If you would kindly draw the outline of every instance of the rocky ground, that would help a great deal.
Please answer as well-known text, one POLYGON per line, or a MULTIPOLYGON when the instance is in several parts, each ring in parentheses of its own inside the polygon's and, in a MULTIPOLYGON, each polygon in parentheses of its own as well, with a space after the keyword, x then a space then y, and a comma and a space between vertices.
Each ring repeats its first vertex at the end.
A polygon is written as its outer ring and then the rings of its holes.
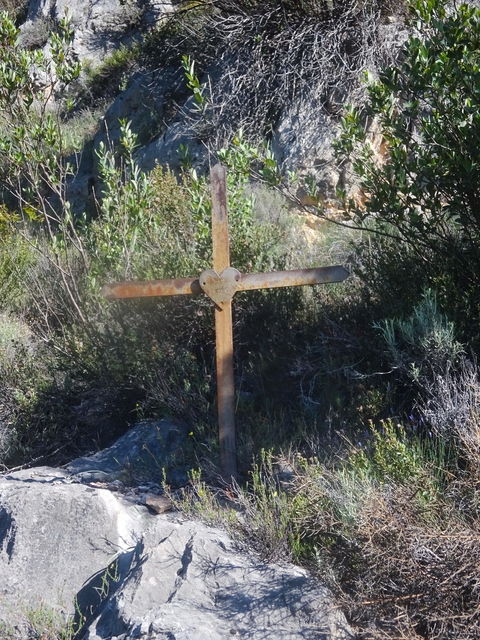
POLYGON ((75 461, 63 468, 40 467, 11 472, 0 478, 0 617, 8 638, 30 638, 32 631, 32 612, 47 608, 66 618, 74 619, 74 627, 82 640, 126 640, 132 638, 147 640, 219 640, 234 636, 255 640, 280 639, 345 640, 353 637, 344 617, 327 589, 304 570, 291 565, 266 563, 256 554, 242 550, 238 543, 221 530, 188 519, 175 509, 158 483, 132 483, 132 473, 145 471, 145 439, 150 443, 150 452, 166 464, 182 437, 179 428, 166 421, 158 423, 143 423, 133 428, 109 449, 75 461), (162 442, 158 433, 167 434, 162 442))

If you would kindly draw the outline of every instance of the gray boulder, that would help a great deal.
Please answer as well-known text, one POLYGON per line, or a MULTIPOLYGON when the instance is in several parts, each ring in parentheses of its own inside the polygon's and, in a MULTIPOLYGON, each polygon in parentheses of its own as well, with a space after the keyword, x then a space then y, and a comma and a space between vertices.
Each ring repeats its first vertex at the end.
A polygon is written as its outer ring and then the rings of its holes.
POLYGON ((291 565, 267 564, 254 554, 239 551, 234 542, 224 531, 189 520, 174 511, 160 515, 121 492, 75 482, 68 470, 43 467, 9 474, 0 478, 0 628, 13 629, 16 638, 27 638, 26 613, 41 607, 51 609, 66 618, 74 616, 79 640, 126 640, 132 638, 147 640, 219 640, 233 635, 254 640, 281 639, 343 640, 353 637, 343 615, 338 609, 328 591, 305 571, 291 565))
POLYGON ((149 0, 142 2, 135 0, 121 2, 117 0, 78 0, 74 3, 64 0, 30 0, 26 22, 21 26, 22 36, 26 44, 40 44, 34 40, 43 32, 47 33, 45 27, 59 22, 68 10, 74 30, 73 51, 78 58, 93 67, 98 66, 104 58, 123 42, 127 42, 138 35, 139 31, 147 25, 156 23, 173 9, 169 0, 149 0))
POLYGON ((309 176, 315 178, 319 190, 325 198, 335 198, 335 191, 341 176, 340 171, 334 158, 333 143, 339 133, 340 127, 338 118, 327 113, 320 102, 312 95, 309 100, 299 102, 286 108, 281 116, 273 134, 272 147, 275 156, 283 171, 297 171, 301 177, 309 176))
POLYGON ((110 447, 93 455, 77 458, 64 467, 75 482, 112 482, 116 480, 121 480, 127 484, 139 482, 147 478, 161 481, 164 471, 170 484, 186 483, 187 479, 185 471, 182 472, 181 461, 187 433, 186 428, 167 420, 140 423, 134 426, 110 447), (169 471, 173 458, 175 462, 175 470, 169 471))
MULTIPOLYGON (((149 517, 149 510, 128 503, 122 504, 111 491, 69 483, 67 471, 44 467, 15 473, 0 478, 0 619, 9 626, 21 628, 28 612, 43 605, 68 615, 74 615, 76 599, 83 586, 91 583, 94 576, 101 576, 114 560, 119 562, 119 571, 124 571, 146 525, 143 519, 149 517)), ((94 589, 84 596, 85 606, 90 606, 98 600, 94 589)))
POLYGON ((134 638, 189 640, 221 640, 232 635, 255 640, 271 638, 288 640, 309 638, 319 640, 347 638, 351 637, 343 615, 335 607, 328 591, 301 569, 286 565, 263 563, 256 555, 240 553, 225 532, 173 515, 159 517, 144 535, 142 559, 102 611, 89 626, 85 640, 103 640, 107 638, 134 638))

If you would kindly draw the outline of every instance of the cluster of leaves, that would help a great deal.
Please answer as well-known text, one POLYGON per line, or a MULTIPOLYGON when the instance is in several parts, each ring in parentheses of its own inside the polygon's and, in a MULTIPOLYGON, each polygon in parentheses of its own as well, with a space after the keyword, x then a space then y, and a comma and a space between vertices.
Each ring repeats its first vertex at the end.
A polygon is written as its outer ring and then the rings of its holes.
POLYGON ((131 130, 126 121, 122 121, 120 135, 120 159, 114 149, 107 149, 102 141, 97 152, 99 162, 98 166, 99 176, 104 186, 101 207, 101 216, 90 224, 85 221, 85 231, 87 236, 90 259, 92 263, 89 272, 94 285, 97 279, 105 281, 105 277, 115 277, 119 279, 131 279, 135 271, 132 262, 138 250, 137 242, 142 234, 147 235, 158 222, 152 219, 152 212, 148 211, 153 192, 148 176, 140 170, 133 158, 133 153, 136 146, 136 136, 131 130))
POLYGON ((62 150, 58 147, 61 139, 57 132, 55 119, 47 109, 50 101, 80 74, 80 64, 71 57, 70 48, 73 32, 67 15, 60 21, 57 32, 51 33, 49 43, 52 56, 47 56, 41 49, 29 51, 19 44, 19 31, 7 13, 2 13, 0 21, 0 59, 1 79, 0 103, 4 125, 0 148, 2 164, 12 162, 22 177, 27 180, 26 189, 33 190, 38 189, 38 184, 44 176, 38 174, 36 181, 25 173, 25 167, 36 165, 46 164, 45 171, 54 172, 57 168, 50 159, 62 150), (34 120, 36 127, 32 130, 26 131, 25 123, 34 120), (53 150, 45 163, 47 148, 53 150))
MULTIPOLYGON (((479 108, 480 88, 478 84, 479 66, 480 11, 473 5, 464 4, 452 12, 447 10, 444 2, 424 0, 412 3, 412 25, 414 33, 405 45, 400 63, 387 67, 368 87, 368 101, 365 110, 350 108, 343 120, 343 132, 338 145, 339 154, 350 161, 367 198, 364 205, 348 202, 348 212, 356 223, 362 226, 372 225, 377 232, 393 238, 388 248, 383 244, 383 255, 398 246, 406 261, 417 263, 415 287, 432 286, 451 315, 455 317, 466 341, 473 325, 477 324, 479 256, 479 143, 480 129, 479 108), (366 117, 369 123, 376 122, 384 141, 384 156, 379 163, 365 124, 366 117)), ((398 270, 391 264, 392 279, 398 270)))

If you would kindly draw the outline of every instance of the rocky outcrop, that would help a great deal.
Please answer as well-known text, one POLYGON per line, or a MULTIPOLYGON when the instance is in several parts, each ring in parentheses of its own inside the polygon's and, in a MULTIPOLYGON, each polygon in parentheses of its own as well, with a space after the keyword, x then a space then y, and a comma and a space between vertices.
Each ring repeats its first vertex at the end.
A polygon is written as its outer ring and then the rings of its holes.
POLYGON ((105 607, 89 625, 85 640, 138 637, 153 640, 167 638, 178 640, 220 640, 232 636, 257 640, 270 638, 289 640, 304 638, 331 640, 351 637, 343 615, 334 607, 330 594, 304 571, 291 566, 275 564, 266 565, 254 555, 241 553, 236 550, 232 541, 223 531, 183 519, 175 515, 159 516, 143 537, 141 555, 125 581, 105 607))
POLYGON ((172 485, 186 484, 187 480, 186 469, 181 464, 187 434, 186 427, 167 420, 141 422, 131 429, 111 446, 104 450, 91 455, 77 458, 65 466, 73 481, 78 482, 112 482, 120 480, 127 484, 141 483, 145 478, 155 479, 160 483, 166 473, 168 483, 172 485), (170 469, 172 459, 175 460, 174 470, 170 469))
MULTIPOLYGON (((107 131, 111 142, 118 141, 119 118, 130 120, 132 130, 139 135, 140 148, 136 153, 136 159, 141 169, 148 172, 158 164, 176 170, 182 167, 182 148, 188 148, 190 165, 201 172, 207 171, 215 155, 216 146, 208 136, 216 137, 214 131, 205 132, 195 110, 193 97, 188 95, 182 70, 169 68, 150 73, 139 75, 132 79, 128 87, 113 103, 105 115, 104 123, 95 138, 94 147, 98 148, 99 142, 107 140, 107 131)), ((288 171, 297 172, 300 178, 310 177, 315 183, 318 191, 324 200, 335 200, 337 186, 355 187, 352 176, 339 167, 334 155, 333 142, 339 135, 340 127, 339 113, 342 107, 340 99, 327 110, 324 97, 312 90, 306 97, 291 104, 287 102, 272 132, 271 150, 283 174, 288 171)), ((208 69, 203 79, 205 90, 209 87, 213 76, 219 72, 217 67, 212 72, 208 69)), ((395 43, 395 49, 399 48, 406 32, 399 31, 395 43)), ((205 123, 204 129, 211 127, 211 123, 205 123)), ((230 71, 225 67, 224 75, 230 71)), ((236 130, 233 122, 231 130, 236 130)))
POLYGON ((173 9, 169 0, 148 0, 144 2, 129 0, 122 2, 118 0, 78 0, 73 3, 68 0, 32 0, 29 4, 27 19, 22 26, 22 37, 26 45, 43 44, 37 40, 49 31, 46 27, 55 25, 63 18, 66 12, 70 15, 72 28, 74 28, 73 53, 88 66, 98 66, 104 58, 122 43, 127 43, 138 36, 139 32, 147 26, 157 23, 173 9))
MULTIPOLYGON (((182 69, 159 65, 155 71, 143 69, 134 76, 109 108, 92 145, 87 147, 76 177, 69 183, 68 194, 74 213, 96 208, 94 202, 102 197, 97 172, 97 154, 100 142, 117 143, 120 117, 130 122, 140 145, 136 156, 141 169, 148 172, 158 164, 176 170, 182 166, 182 149, 189 148, 189 164, 201 172, 207 170, 216 152, 242 125, 243 120, 234 109, 232 119, 220 113, 230 113, 228 93, 236 84, 230 78, 250 64, 248 56, 243 62, 237 46, 233 44, 226 54, 215 56, 212 52, 201 79, 204 95, 209 97, 212 109, 205 122, 199 122, 199 112, 194 109, 182 69), (217 118, 229 120, 220 126, 217 118)), ((289 98, 285 90, 285 100, 279 102, 270 121, 272 150, 282 171, 297 171, 300 178, 309 177, 324 200, 335 199, 336 187, 353 178, 336 165, 332 150, 332 142, 338 134, 340 113, 346 100, 352 100, 345 77, 351 77, 351 86, 357 86, 363 69, 341 71, 345 76, 337 87, 338 79, 332 78, 329 68, 311 80, 309 75, 299 81, 305 88, 295 92, 295 99, 289 98)), ((49 29, 57 23, 68 9, 74 29, 73 52, 86 68, 95 69, 115 48, 139 39, 151 27, 173 12, 176 5, 169 0, 79 0, 75 4, 65 0, 30 0, 26 23, 21 26, 23 43, 31 47, 44 45, 49 29)), ((401 9, 395 11, 392 4, 392 15, 376 19, 372 43, 366 46, 369 37, 365 36, 363 65, 374 70, 379 62, 378 55, 385 62, 398 51, 406 35, 401 9)), ((257 111, 268 111, 268 106, 255 102, 257 111)), ((250 113, 246 120, 255 120, 255 113, 250 113)))
MULTIPOLYGON (((83 587, 110 566, 112 559, 119 559, 119 571, 126 571, 129 557, 145 525, 142 518, 146 515, 131 505, 124 505, 108 490, 70 483, 68 471, 45 468, 15 473, 0 479, 0 617, 7 625, 22 628, 27 612, 43 604, 71 615, 75 614, 75 601, 83 587)), ((88 595, 93 599, 94 591, 88 595)))
POLYGON ((132 77, 126 90, 119 95, 106 112, 104 120, 94 140, 94 148, 98 150, 100 143, 117 145, 120 137, 120 120, 129 120, 132 131, 137 135, 140 148, 135 157, 143 171, 151 171, 156 164, 178 168, 180 164, 179 150, 181 144, 190 144, 191 150, 198 147, 198 154, 205 153, 205 148, 195 137, 184 116, 192 100, 188 95, 183 72, 179 68, 167 67, 157 72, 139 73, 132 77), (185 107, 181 108, 177 105, 185 103, 185 107))
POLYGON ((126 640, 132 638, 148 640, 219 640, 232 636, 255 640, 280 639, 345 640, 353 637, 343 615, 335 605, 330 592, 304 570, 288 564, 265 564, 257 554, 242 552, 225 532, 188 519, 174 511, 158 485, 149 483, 128 488, 117 477, 129 449, 129 464, 138 464, 140 434, 148 440, 147 448, 154 445, 152 439, 158 436, 158 427, 163 428, 165 437, 159 446, 173 453, 172 443, 178 441, 174 425, 163 422, 134 429, 109 450, 75 461, 61 469, 43 467, 10 473, 0 478, 0 622, 18 638, 27 638, 27 613, 42 607, 74 619, 80 640, 126 640))

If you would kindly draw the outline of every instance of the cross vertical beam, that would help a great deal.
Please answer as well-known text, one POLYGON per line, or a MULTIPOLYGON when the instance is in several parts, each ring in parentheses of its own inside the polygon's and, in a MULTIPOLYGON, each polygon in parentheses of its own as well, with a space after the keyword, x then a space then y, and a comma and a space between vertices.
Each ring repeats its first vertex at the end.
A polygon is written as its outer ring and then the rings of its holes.
MULTIPOLYGON (((236 453, 234 408, 235 403, 234 386, 233 351, 232 306, 232 297, 220 307, 217 303, 215 307, 216 351, 217 385, 217 396, 219 431, 220 466, 227 481, 236 476, 236 453)), ((213 270, 219 274, 230 267, 226 182, 226 169, 220 164, 216 164, 211 171, 213 270)))

